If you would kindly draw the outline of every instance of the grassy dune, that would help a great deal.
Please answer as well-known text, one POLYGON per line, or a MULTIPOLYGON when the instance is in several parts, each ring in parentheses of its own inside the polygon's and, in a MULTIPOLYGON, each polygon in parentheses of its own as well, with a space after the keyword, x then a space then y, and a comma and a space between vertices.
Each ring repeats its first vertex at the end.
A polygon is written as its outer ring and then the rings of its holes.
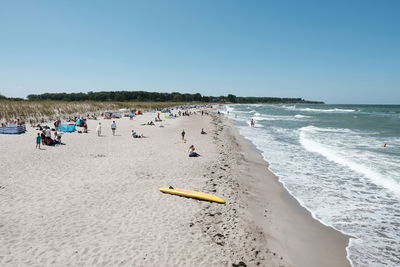
POLYGON ((78 102, 50 101, 18 101, 0 100, 0 122, 9 122, 18 119, 30 123, 43 122, 57 119, 61 119, 76 115, 97 114, 106 111, 117 111, 122 108, 133 109, 148 109, 169 107, 184 104, 179 102, 90 102, 92 101, 78 102))

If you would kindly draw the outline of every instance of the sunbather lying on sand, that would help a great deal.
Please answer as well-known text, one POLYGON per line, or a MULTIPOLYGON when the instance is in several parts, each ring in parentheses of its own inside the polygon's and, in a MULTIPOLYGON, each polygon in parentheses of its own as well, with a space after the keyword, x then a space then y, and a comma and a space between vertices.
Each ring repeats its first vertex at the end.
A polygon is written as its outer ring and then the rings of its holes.
POLYGON ((152 121, 149 122, 140 124, 143 126, 148 125, 155 126, 154 122, 152 121))
POLYGON ((143 134, 139 134, 141 135, 137 134, 133 129, 131 132, 131 136, 134 138, 146 138, 143 134))

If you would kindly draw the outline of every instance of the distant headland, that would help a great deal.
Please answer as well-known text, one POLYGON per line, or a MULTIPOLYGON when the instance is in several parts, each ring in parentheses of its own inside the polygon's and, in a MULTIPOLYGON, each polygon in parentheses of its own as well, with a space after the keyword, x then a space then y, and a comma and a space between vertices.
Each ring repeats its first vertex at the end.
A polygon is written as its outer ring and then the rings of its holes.
MULTIPOLYGON (((205 96, 198 93, 191 94, 187 93, 171 92, 173 93, 139 91, 109 91, 93 92, 92 91, 85 93, 82 92, 78 93, 55 93, 29 94, 26 98, 30 101, 50 100, 63 101, 100 101, 98 102, 115 101, 121 102, 130 101, 137 101, 141 102, 145 101, 160 102, 193 102, 216 103, 244 103, 248 104, 257 103, 270 103, 272 104, 287 103, 318 104, 325 104, 321 101, 311 101, 300 98, 261 97, 248 97, 236 96, 232 94, 228 94, 227 96, 205 96)), ((0 95, 0 99, 19 100, 24 100, 19 98, 7 98, 0 95)))

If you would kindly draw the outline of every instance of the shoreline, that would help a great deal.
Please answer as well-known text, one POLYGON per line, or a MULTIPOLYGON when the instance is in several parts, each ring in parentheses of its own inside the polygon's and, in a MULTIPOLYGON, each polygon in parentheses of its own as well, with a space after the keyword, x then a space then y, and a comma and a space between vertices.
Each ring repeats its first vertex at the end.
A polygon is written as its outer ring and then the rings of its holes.
MULTIPOLYGON (((272 171, 269 168, 270 163, 262 155, 263 151, 259 150, 256 146, 256 145, 252 143, 252 141, 241 134, 239 129, 231 118, 227 118, 233 126, 239 137, 244 139, 245 146, 249 146, 250 152, 250 153, 255 152, 256 154, 260 154, 262 162, 263 161, 264 161, 268 172, 269 172, 274 176, 275 176, 277 180, 287 192, 287 193, 295 199, 302 208, 306 209, 312 218, 328 228, 332 228, 343 235, 349 237, 349 245, 351 241, 351 240, 355 238, 357 238, 349 234, 342 231, 341 231, 317 218, 312 211, 302 204, 302 202, 295 197, 290 190, 286 187, 285 183, 280 180, 278 176, 272 171)), ((347 250, 349 246, 347 246, 346 249, 347 250)), ((349 257, 347 257, 349 261, 350 261, 349 257)))
POLYGON ((281 255, 285 261, 285 266, 352 266, 347 253, 347 249, 351 236, 345 234, 331 227, 324 224, 314 217, 310 211, 301 205, 299 201, 295 198, 290 193, 280 181, 276 175, 271 172, 268 168, 269 163, 263 158, 261 152, 255 147, 253 143, 240 134, 239 130, 230 118, 223 117, 227 120, 230 133, 237 142, 238 147, 244 162, 239 168, 239 172, 242 174, 239 178, 240 182, 248 187, 252 195, 247 198, 248 203, 254 217, 254 223, 261 228, 267 236, 267 242, 270 249, 275 250, 277 255, 281 255), (302 255, 308 255, 306 258, 302 255))

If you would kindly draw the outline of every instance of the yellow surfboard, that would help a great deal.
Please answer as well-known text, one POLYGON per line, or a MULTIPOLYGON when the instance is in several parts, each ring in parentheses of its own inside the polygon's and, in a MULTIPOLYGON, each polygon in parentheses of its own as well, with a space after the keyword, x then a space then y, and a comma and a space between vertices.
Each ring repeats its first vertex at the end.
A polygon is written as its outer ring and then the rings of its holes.
POLYGON ((160 188, 160 191, 164 193, 172 194, 187 197, 203 200, 211 201, 219 203, 225 203, 225 200, 217 196, 201 192, 183 189, 175 188, 160 188))

